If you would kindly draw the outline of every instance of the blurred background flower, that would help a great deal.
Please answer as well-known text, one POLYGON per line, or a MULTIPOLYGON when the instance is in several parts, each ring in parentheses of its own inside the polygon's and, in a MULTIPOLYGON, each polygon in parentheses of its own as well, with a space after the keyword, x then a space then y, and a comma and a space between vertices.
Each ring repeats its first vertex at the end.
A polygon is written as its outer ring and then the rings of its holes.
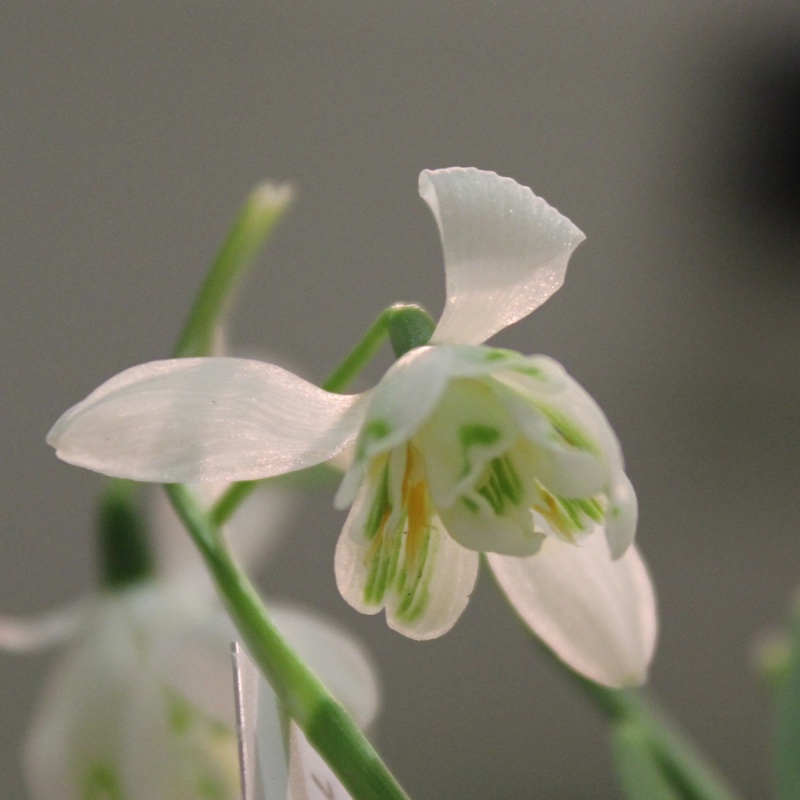
MULTIPOLYGON (((0 301, 4 473, 0 509, 0 608, 23 614, 57 605, 78 594, 92 573, 91 513, 99 479, 57 463, 42 437, 64 407, 122 368, 168 355, 194 292, 244 196, 263 178, 291 179, 298 199, 240 297, 230 338, 285 352, 310 380, 320 381, 385 305, 398 300, 422 301, 436 317, 444 300, 438 233, 415 189, 419 169, 462 164, 509 174, 570 216, 588 237, 572 260, 564 288, 532 317, 497 336, 496 345, 554 356, 599 401, 619 436, 641 507, 637 539, 658 587, 662 625, 652 683, 732 779, 753 796, 762 793, 767 771, 768 704, 747 666, 753 634, 781 619, 797 576, 800 234, 796 151, 800 80, 800 14, 796 2, 617 2, 594 8, 578 2, 343 3, 213 3, 202 0, 189 6, 147 2, 125 5, 19 3, 5 8, 0 36, 3 290, 0 301)), ((330 564, 343 517, 330 511, 330 492, 311 498, 263 576, 268 592, 324 609, 370 641, 387 688, 378 745, 414 798, 615 797, 618 792, 600 719, 538 655, 488 580, 449 636, 420 646, 347 608, 336 592, 330 564)), ((49 661, 1 655, 0 772, 7 797, 23 797, 17 748, 49 661)), ((383 363, 358 388, 374 384, 383 363)))
MULTIPOLYGON (((129 558, 140 535, 112 493, 107 496, 103 532, 109 547, 125 531, 124 566, 135 574, 119 576, 119 551, 105 566, 107 583, 77 604, 30 623, 0 617, 0 648, 22 651, 64 642, 65 646, 36 703, 33 718, 26 733, 23 760, 27 788, 34 800, 83 800, 87 798, 237 800, 241 797, 234 703, 231 643, 238 638, 187 535, 159 490, 152 517, 157 571, 147 575, 147 558, 129 558), (121 513, 127 517, 124 528, 114 527, 121 513)), ((374 721, 379 703, 377 679, 368 655, 352 636, 320 616, 287 604, 271 606, 272 618, 285 637, 363 727, 374 721)), ((243 565, 252 566, 266 557, 289 519, 293 496, 285 488, 260 487, 250 494, 226 530, 232 548, 243 565)), ((278 764, 285 756, 280 710, 268 685, 262 685, 273 713, 260 724, 259 733, 278 764)), ((201 496, 215 496, 226 486, 198 486, 201 496)))

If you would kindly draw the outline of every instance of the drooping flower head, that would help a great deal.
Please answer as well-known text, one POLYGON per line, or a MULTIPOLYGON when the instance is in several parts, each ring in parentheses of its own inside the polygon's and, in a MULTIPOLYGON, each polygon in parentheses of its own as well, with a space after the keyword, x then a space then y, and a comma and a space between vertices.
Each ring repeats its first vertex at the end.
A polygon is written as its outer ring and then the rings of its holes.
POLYGON ((655 605, 646 571, 631 545, 636 525, 636 498, 624 471, 619 444, 606 418, 591 397, 551 359, 485 347, 484 340, 533 311, 562 285, 568 259, 584 235, 568 220, 525 187, 490 172, 458 168, 422 172, 419 191, 432 210, 440 230, 445 259, 447 303, 430 342, 401 356, 374 390, 349 396, 328 393, 273 365, 238 359, 189 359, 154 362, 120 373, 62 416, 48 437, 62 459, 109 474, 156 482, 254 479, 304 468, 333 457, 355 442, 355 455, 335 500, 340 508, 352 506, 337 547, 336 570, 340 592, 354 607, 366 612, 385 610, 390 627, 419 640, 441 635, 453 625, 465 607, 477 576, 479 553, 486 552, 504 590, 530 626, 573 666, 579 662, 559 642, 566 618, 596 614, 595 582, 586 580, 584 557, 590 540, 606 537, 608 548, 591 547, 598 588, 619 610, 618 621, 580 669, 600 682, 619 684, 642 680, 655 640, 655 605), (516 596, 525 579, 504 564, 529 567, 558 560, 571 548, 581 566, 563 580, 573 604, 564 610, 560 597, 544 598, 533 610, 516 596))

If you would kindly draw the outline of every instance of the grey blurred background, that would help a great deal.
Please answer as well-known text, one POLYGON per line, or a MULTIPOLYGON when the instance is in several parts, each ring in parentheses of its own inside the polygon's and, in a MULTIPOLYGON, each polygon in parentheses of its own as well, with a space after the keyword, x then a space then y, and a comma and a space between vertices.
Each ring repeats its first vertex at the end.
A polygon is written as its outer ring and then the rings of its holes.
MULTIPOLYGON (((800 215, 800 9, 796 2, 404 2, 141 2, 133 3, 3 3, 0 7, 0 377, 2 476, 0 510, 0 610, 23 614, 46 609, 85 593, 93 580, 92 516, 100 478, 59 463, 43 439, 58 414, 117 370, 168 354, 192 296, 239 203, 255 182, 268 178, 293 180, 299 200, 239 300, 233 340, 281 353, 313 379, 322 379, 384 306, 396 300, 420 301, 437 314, 443 300, 443 273, 435 224, 415 189, 420 168, 460 165, 493 169, 530 186, 578 224, 589 236, 572 260, 565 287, 536 314, 493 340, 501 345, 553 355, 600 401, 618 432, 640 500, 640 540, 659 590, 662 632, 651 685, 719 765, 751 798, 767 797, 769 705, 750 664, 753 638, 781 620, 800 573, 798 498, 800 215)), ((322 609, 364 637, 380 666, 386 694, 378 745, 414 798, 619 798, 602 720, 538 654, 510 617, 486 575, 460 624, 442 640, 420 645, 389 632, 381 619, 357 616, 336 594, 331 557, 342 518, 325 492, 308 502, 263 577, 268 592, 322 609)), ((32 702, 53 659, 1 655, 0 664, 0 781, 4 798, 24 798, 17 753, 32 702)))

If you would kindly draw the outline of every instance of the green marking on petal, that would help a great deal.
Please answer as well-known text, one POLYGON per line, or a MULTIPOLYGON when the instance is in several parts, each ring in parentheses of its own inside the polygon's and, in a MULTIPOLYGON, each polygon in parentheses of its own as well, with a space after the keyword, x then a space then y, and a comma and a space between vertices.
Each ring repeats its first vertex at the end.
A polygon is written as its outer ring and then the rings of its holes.
POLYGON ((602 523, 606 517, 605 507, 600 497, 567 498, 553 494, 537 482, 537 486, 540 496, 540 501, 535 504, 534 508, 550 523, 554 530, 563 536, 567 541, 574 542, 575 533, 584 533, 590 529, 594 523, 602 523))
POLYGON ((174 692, 170 692, 168 702, 168 714, 170 731, 177 736, 186 735, 192 727, 196 713, 190 704, 186 699, 174 692))
POLYGON ((487 347, 480 348, 481 360, 487 363, 495 363, 503 361, 509 361, 518 362, 521 357, 519 352, 504 348, 494 348, 487 347))
POLYGON ((475 445, 486 446, 492 445, 500 438, 501 434, 497 427, 480 424, 470 424, 461 426, 458 432, 459 440, 465 451, 475 445))
POLYGON ((84 800, 125 800, 117 771, 114 766, 106 762, 96 762, 89 767, 84 778, 82 796, 84 800))
POLYGON ((520 478, 514 466, 509 457, 506 455, 500 458, 492 459, 491 466, 499 487, 504 495, 515 505, 521 503, 523 486, 520 478))
POLYGON ((374 552, 368 555, 369 567, 363 594, 364 602, 373 605, 379 605, 383 603, 387 589, 391 584, 397 572, 399 558, 403 537, 383 531, 378 539, 374 540, 374 552))
POLYGON ((403 599, 394 612, 397 617, 407 622, 412 622, 420 617, 424 612, 430 598, 429 587, 431 570, 426 573, 425 566, 431 548, 432 536, 432 528, 426 528, 423 543, 412 567, 414 573, 409 575, 407 569, 403 571, 403 581, 398 586, 398 591, 403 593, 403 599))
POLYGON ((388 421, 381 419, 372 419, 364 427, 362 435, 369 439, 380 440, 390 434, 392 429, 388 421))
POLYGON ((380 530, 391 512, 392 506, 389 494, 389 467, 388 464, 383 468, 378 488, 373 501, 367 520, 364 532, 367 540, 373 540, 380 530))
MULTIPOLYGON (((583 498, 575 501, 583 513, 592 520, 597 523, 601 523, 605 520, 606 514, 603 504, 598 498, 583 498)), ((615 508, 612 511, 612 515, 616 516, 619 510, 615 508)))
POLYGON ((512 368, 514 372, 533 378, 542 382, 547 382, 547 375, 541 368, 533 366, 522 366, 516 367, 512 368))
POLYGON ((197 789, 199 796, 203 800, 224 800, 228 795, 228 788, 218 776, 211 774, 201 775, 197 782, 197 789))
POLYGON ((598 450, 593 440, 573 421, 562 412, 552 407, 539 403, 535 403, 536 408, 543 414, 551 425, 558 437, 571 446, 597 455, 598 450))
POLYGON ((476 502, 470 498, 466 496, 461 496, 460 500, 469 511, 475 514, 478 514, 480 510, 480 506, 476 502))
MULTIPOLYGON (((516 506, 523 501, 523 485, 515 466, 507 454, 489 461, 488 474, 483 484, 476 488, 477 493, 485 499, 496 515, 500 516, 504 514, 509 504, 516 506)), ((473 501, 469 501, 466 506, 472 511, 479 511, 478 507, 473 501), (476 507, 470 506, 470 502, 476 507)), ((467 498, 461 498, 466 502, 467 498)))

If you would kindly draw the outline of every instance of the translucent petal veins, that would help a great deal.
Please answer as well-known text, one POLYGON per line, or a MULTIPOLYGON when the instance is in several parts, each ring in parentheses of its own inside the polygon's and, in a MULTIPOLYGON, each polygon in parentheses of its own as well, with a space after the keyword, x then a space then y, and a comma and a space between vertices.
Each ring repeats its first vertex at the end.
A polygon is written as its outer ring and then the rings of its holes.
POLYGON ((571 252, 585 237, 574 225, 526 187, 494 173, 475 169, 453 168, 420 173, 419 193, 431 208, 439 228, 444 253, 447 296, 446 305, 433 337, 433 341, 479 344, 498 331, 524 317, 544 302, 561 286, 571 252))
POLYGON ((237 481, 257 479, 313 466, 338 454, 354 440, 363 420, 363 395, 350 396, 331 394, 274 365, 238 358, 188 358, 152 362, 124 371, 101 386, 80 403, 67 411, 54 425, 47 439, 63 460, 109 475, 153 482, 237 481))
POLYGON ((536 556, 521 559, 489 554, 488 561, 507 597, 524 622, 568 665, 590 679, 609 686, 620 687, 643 683, 654 650, 657 630, 656 602, 645 564, 633 546, 618 561, 611 558, 601 537, 592 534, 576 547, 549 536, 536 556))

